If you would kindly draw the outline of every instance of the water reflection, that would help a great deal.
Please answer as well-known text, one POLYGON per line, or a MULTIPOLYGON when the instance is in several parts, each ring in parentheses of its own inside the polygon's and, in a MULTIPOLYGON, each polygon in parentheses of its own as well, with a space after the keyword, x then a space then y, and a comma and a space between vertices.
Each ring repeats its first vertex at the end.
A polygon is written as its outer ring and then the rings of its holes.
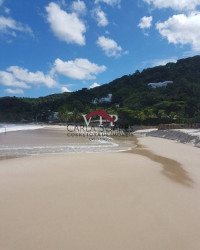
POLYGON ((136 137, 135 138, 134 136, 133 141, 136 146, 135 148, 134 148, 130 151, 129 152, 146 157, 150 159, 155 162, 162 164, 163 168, 162 170, 162 174, 163 174, 171 180, 176 182, 180 184, 187 185, 185 186, 191 187, 193 183, 193 181, 190 177, 187 171, 182 168, 180 163, 172 159, 171 159, 155 154, 149 150, 145 148, 143 147, 145 146, 140 145, 136 137))

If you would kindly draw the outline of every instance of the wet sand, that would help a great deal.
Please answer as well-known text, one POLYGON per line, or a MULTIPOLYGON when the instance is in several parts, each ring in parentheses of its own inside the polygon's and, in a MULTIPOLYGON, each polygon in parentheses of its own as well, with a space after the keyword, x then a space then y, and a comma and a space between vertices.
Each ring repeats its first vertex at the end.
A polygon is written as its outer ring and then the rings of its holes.
MULTIPOLYGON (((161 164, 163 169, 162 168, 162 173, 167 177, 178 183, 183 184, 188 186, 192 186, 193 180, 190 178, 188 172, 183 168, 181 163, 175 160, 168 158, 168 154, 161 151, 160 154, 162 154, 166 156, 162 156, 158 154, 158 150, 160 149, 160 144, 162 144, 162 138, 160 142, 160 139, 159 139, 152 142, 152 138, 147 137, 144 141, 144 139, 140 138, 140 142, 143 142, 143 144, 140 144, 138 139, 136 136, 133 140, 136 145, 136 147, 129 151, 131 153, 143 156, 153 161, 161 164), (154 149, 155 150, 152 150, 152 145, 154 145, 154 149), (155 147, 156 143, 157 147, 155 147)), ((171 144, 171 141, 167 141, 164 147, 164 149, 166 148, 168 143, 171 144)), ((198 154, 199 153, 197 149, 196 154, 198 154)), ((178 157, 177 160, 181 160, 178 157)), ((183 164, 184 166, 184 161, 183 164)))
POLYGON ((141 250, 200 250, 200 158, 199 149, 170 141, 156 138, 138 138, 137 147, 130 152, 122 153, 100 153, 53 155, 45 155, 5 160, 0 161, 0 249, 13 250, 42 250, 47 249, 94 250, 141 250))

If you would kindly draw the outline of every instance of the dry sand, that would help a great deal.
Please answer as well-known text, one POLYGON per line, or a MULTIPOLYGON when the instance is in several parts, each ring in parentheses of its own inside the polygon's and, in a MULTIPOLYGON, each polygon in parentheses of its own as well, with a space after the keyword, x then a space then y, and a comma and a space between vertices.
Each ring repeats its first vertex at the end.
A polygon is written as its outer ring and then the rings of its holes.
POLYGON ((139 138, 140 146, 131 152, 123 153, 103 153, 56 155, 46 155, 5 160, 0 161, 0 250, 7 250, 97 250, 200 250, 200 149, 166 140, 155 138, 139 138))

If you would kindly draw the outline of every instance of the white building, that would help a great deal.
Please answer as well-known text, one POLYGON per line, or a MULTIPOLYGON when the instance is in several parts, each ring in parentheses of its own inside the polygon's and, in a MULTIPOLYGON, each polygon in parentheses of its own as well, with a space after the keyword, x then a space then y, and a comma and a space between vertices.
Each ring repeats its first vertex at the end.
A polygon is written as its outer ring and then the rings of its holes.
POLYGON ((151 83, 147 84, 153 88, 162 87, 168 86, 166 85, 170 84, 173 84, 173 81, 163 81, 165 82, 151 83))
POLYGON ((97 98, 92 101, 93 104, 103 103, 107 102, 111 102, 112 98, 112 94, 108 94, 108 96, 98 99, 97 98))

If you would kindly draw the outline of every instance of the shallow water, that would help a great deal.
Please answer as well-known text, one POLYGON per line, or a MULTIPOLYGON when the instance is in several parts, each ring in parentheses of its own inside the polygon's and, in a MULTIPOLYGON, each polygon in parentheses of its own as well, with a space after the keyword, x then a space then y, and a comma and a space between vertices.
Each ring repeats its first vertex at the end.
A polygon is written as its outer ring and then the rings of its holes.
POLYGON ((43 128, 42 126, 34 124, 0 124, 0 133, 12 132, 16 131, 31 130, 39 129, 43 128))
POLYGON ((93 152, 109 152, 126 151, 131 149, 131 144, 120 140, 115 140, 111 138, 105 137, 90 137, 76 136, 74 137, 68 136, 66 130, 42 129, 36 129, 38 130, 20 131, 12 132, 0 134, 0 159, 5 158, 33 155, 49 153, 59 154, 60 153, 93 152))

